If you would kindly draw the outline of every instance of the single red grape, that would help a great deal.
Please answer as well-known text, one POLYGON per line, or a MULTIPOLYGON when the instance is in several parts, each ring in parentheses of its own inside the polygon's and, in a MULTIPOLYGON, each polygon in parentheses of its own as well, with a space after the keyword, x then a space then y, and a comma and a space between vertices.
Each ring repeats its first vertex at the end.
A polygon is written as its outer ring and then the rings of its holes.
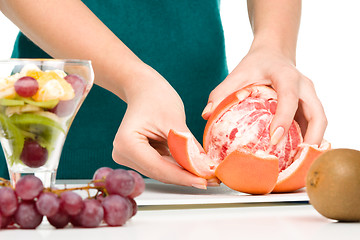
POLYGON ((128 199, 130 202, 132 206, 132 216, 131 216, 132 218, 135 214, 136 215, 138 208, 136 201, 132 198, 128 198, 128 199))
POLYGON ((75 109, 77 105, 77 103, 74 98, 70 100, 64 101, 59 101, 59 102, 54 108, 49 110, 51 112, 55 114, 60 117, 65 117, 71 115, 75 109))
POLYGON ((114 170, 108 167, 101 167, 95 172, 93 176, 93 180, 103 180, 103 181, 96 182, 96 181, 94 182, 94 186, 101 187, 105 187, 105 179, 108 174, 114 170))
POLYGON ((84 203, 81 197, 81 196, 74 192, 68 191, 67 191, 60 194, 61 204, 60 202, 61 207, 64 211, 66 213, 71 216, 72 216, 76 215, 80 213, 84 206, 84 203))
POLYGON ((75 98, 79 97, 80 95, 81 97, 84 92, 86 83, 84 79, 78 75, 74 74, 69 74, 64 78, 67 82, 71 84, 74 90, 75 94, 75 98))
POLYGON ((81 227, 80 218, 79 219, 79 214, 74 216, 69 216, 70 218, 70 223, 75 227, 81 227))
POLYGON ((36 206, 39 213, 45 216, 50 217, 54 215, 58 212, 60 205, 60 200, 57 196, 56 194, 49 192, 44 192, 42 193, 41 193, 37 201, 36 202, 36 206))
POLYGON ((14 190, 9 187, 4 187, 0 188, 0 213, 4 216, 10 216, 14 214, 17 209, 18 201, 18 200, 14 191, 14 190))
POLYGON ((104 220, 108 225, 113 226, 121 226, 125 224, 127 220, 131 217, 132 213, 132 206, 130 202, 125 198, 118 195, 111 195, 107 197, 106 197, 102 203, 104 210, 104 220))
POLYGON ((109 173, 106 178, 105 183, 106 188, 109 194, 116 194, 120 195, 124 197, 128 196, 133 192, 135 185, 135 181, 131 174, 126 171, 127 170, 121 169, 116 169, 109 173))
POLYGON ((32 168, 37 168, 43 166, 46 162, 48 157, 48 153, 47 149, 42 147, 39 143, 31 139, 26 139, 24 143, 24 145, 20 158, 24 164, 32 168))
POLYGON ((63 210, 59 209, 59 211, 54 215, 50 217, 47 217, 48 220, 50 224, 56 228, 64 228, 69 223, 70 219, 69 215, 64 212, 63 210))
POLYGON ((15 191, 18 197, 19 197, 23 200, 32 200, 39 196, 41 192, 42 192, 44 188, 43 184, 40 179, 32 175, 27 175, 23 177, 16 183, 15 190, 15 191))
POLYGON ((16 92, 19 96, 26 97, 30 97, 34 95, 35 95, 39 88, 39 85, 36 79, 32 77, 27 76, 19 78, 14 84, 14 87, 16 92))
POLYGON ((35 202, 33 201, 24 201, 19 204, 19 205, 17 210, 14 216, 15 223, 17 223, 21 228, 26 229, 34 229, 41 224, 43 217, 37 210, 35 206, 35 202))
POLYGON ((5 228, 9 225, 11 221, 11 217, 2 215, 1 211, 0 214, 0 229, 4 229, 5 228))
POLYGON ((102 220, 103 220, 104 212, 103 208, 101 204, 98 200, 94 199, 85 199, 84 202, 84 207, 82 211, 76 216, 81 226, 84 227, 90 228, 99 226, 102 220))
POLYGON ((145 188, 145 184, 144 180, 140 174, 132 170, 128 170, 129 174, 134 178, 135 182, 134 190, 132 192, 129 196, 129 197, 134 198, 138 196, 144 192, 145 188))

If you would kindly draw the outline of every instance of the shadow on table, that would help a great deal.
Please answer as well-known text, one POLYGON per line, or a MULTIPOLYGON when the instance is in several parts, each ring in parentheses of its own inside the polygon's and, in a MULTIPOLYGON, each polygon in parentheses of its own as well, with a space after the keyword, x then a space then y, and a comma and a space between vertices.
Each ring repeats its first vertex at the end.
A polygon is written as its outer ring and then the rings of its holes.
POLYGON ((170 184, 168 184, 156 182, 157 183, 147 183, 146 186, 146 190, 149 191, 159 193, 171 193, 175 194, 196 195, 222 194, 233 195, 248 195, 250 194, 241 193, 233 190, 229 188, 222 184, 221 186, 217 187, 209 187, 205 190, 192 187, 182 186, 170 184))

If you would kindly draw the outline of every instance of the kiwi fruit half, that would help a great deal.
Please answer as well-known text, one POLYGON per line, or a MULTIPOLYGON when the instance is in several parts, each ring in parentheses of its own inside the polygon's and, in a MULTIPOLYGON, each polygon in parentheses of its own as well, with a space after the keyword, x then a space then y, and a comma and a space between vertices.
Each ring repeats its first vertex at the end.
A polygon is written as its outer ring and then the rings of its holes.
POLYGON ((355 222, 360 221, 360 151, 349 149, 332 149, 320 155, 311 166, 308 172, 306 180, 306 187, 310 202, 319 213, 328 218, 346 222, 355 222))

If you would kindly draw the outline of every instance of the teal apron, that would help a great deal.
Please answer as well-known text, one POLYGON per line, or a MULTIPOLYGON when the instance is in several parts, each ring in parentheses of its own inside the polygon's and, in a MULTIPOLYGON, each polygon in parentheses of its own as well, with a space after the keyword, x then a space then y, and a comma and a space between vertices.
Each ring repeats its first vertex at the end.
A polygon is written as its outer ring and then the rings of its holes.
MULTIPOLYGON (((179 1, 167 0, 123 0, 103 1, 89 0, 84 2, 100 19, 105 24, 143 61, 158 71, 161 75, 165 77, 179 94, 184 102, 188 126, 199 141, 201 141, 205 122, 201 117, 201 113, 207 102, 209 94, 228 74, 226 62, 223 30, 220 17, 219 0, 183 0, 179 1)), ((57 178, 78 179, 90 179, 97 168, 104 166, 115 168, 121 167, 112 160, 113 140, 126 109, 126 104, 110 92, 98 86, 94 86, 79 111, 71 127, 64 146, 58 170, 57 178)), ((15 43, 12 58, 46 58, 50 57, 20 32, 15 43)), ((0 159, 0 176, 8 176, 5 160, 0 159)))

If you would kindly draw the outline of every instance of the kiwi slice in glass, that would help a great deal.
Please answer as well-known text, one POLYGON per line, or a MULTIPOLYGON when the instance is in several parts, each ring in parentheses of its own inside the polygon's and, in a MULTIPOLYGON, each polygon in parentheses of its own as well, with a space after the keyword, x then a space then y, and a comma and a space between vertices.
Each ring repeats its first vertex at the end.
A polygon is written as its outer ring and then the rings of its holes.
MULTIPOLYGON (((12 149, 12 155, 8 156, 8 157, 10 161, 10 165, 13 165, 19 158, 21 154, 24 144, 24 136, 19 128, 13 124, 9 118, 4 115, 0 113, 0 122, 2 131, 1 132, 1 133, 5 139, 6 138, 9 142, 12 149)), ((8 152, 6 152, 6 154, 11 154, 8 152)))
POLYGON ((37 106, 42 108, 51 109, 55 107, 59 102, 59 101, 60 100, 56 99, 45 101, 39 102, 31 100, 32 99, 24 98, 18 98, 20 99, 26 103, 32 105, 37 106))
POLYGON ((7 106, 22 106, 26 103, 22 100, 10 99, 0 99, 0 105, 7 106))
POLYGON ((40 114, 30 113, 26 113, 22 114, 15 114, 10 117, 11 122, 16 125, 21 127, 24 131, 27 127, 36 126, 45 127, 58 130, 64 133, 65 133, 64 129, 62 128, 61 124, 47 117, 39 115, 40 114))

